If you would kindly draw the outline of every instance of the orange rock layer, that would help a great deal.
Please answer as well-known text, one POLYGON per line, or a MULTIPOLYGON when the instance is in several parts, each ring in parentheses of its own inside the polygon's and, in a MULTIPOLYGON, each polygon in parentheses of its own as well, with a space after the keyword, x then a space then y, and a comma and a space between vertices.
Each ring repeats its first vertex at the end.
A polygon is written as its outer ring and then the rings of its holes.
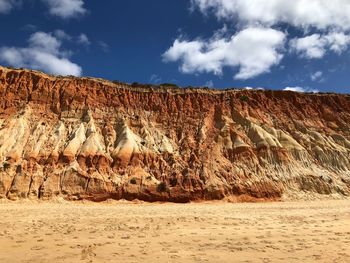
POLYGON ((325 197, 344 197, 350 195, 350 96, 334 94, 305 94, 281 91, 184 89, 162 86, 131 85, 90 78, 55 77, 28 70, 16 70, 0 67, 0 197, 15 200, 23 198, 40 199, 51 199, 59 196, 69 200, 86 199, 100 201, 111 198, 116 199, 183 202, 229 198, 236 200, 290 200, 325 197))

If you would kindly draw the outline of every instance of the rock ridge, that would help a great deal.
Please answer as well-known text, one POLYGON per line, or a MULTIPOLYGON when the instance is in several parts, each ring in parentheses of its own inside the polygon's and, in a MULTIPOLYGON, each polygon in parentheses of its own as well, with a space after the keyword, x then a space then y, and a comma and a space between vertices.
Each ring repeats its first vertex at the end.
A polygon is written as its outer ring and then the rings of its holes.
POLYGON ((316 198, 344 198, 350 195, 350 96, 346 94, 305 94, 285 91, 259 90, 219 90, 188 88, 178 88, 167 85, 158 86, 112 82, 100 79, 50 76, 36 71, 0 67, 0 197, 15 200, 24 198, 45 200, 62 197, 68 200, 85 200, 102 201, 110 198, 132 200, 184 202, 203 200, 228 199, 238 201, 294 200, 316 198))

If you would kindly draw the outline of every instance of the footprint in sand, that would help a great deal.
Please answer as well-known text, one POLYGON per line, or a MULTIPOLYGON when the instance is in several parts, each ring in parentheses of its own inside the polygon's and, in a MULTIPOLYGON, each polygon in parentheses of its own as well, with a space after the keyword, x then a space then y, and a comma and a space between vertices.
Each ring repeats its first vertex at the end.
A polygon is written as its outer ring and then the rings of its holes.
POLYGON ((81 259, 84 260, 91 259, 95 257, 96 257, 96 253, 94 253, 94 251, 95 247, 93 245, 89 245, 89 246, 84 247, 81 252, 82 256, 81 254, 81 259))
POLYGON ((30 249, 33 250, 41 250, 45 248, 44 246, 34 246, 30 249))

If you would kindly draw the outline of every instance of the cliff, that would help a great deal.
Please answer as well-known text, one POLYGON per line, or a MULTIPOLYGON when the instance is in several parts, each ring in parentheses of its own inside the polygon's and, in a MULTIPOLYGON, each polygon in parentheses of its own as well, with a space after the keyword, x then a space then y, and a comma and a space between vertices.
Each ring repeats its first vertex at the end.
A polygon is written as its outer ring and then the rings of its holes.
POLYGON ((30 70, 17 70, 0 67, 0 197, 14 200, 25 198, 46 200, 60 196, 70 200, 85 199, 100 201, 110 198, 117 199, 184 202, 195 200, 207 200, 229 198, 236 200, 292 200, 319 197, 344 197, 350 195, 350 96, 337 94, 305 94, 282 91, 184 89, 179 88, 132 85, 89 78, 56 77, 30 70))

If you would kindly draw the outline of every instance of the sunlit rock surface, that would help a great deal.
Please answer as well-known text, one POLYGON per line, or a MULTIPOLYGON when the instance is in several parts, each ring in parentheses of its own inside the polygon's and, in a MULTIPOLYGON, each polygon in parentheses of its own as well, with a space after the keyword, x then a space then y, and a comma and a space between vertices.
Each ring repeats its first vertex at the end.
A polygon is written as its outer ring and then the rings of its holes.
POLYGON ((85 199, 100 201, 110 198, 117 199, 140 199, 148 201, 164 201, 183 202, 226 198, 239 201, 292 200, 325 197, 347 197, 350 193, 350 96, 333 94, 305 94, 281 91, 184 89, 165 86, 131 85, 97 79, 83 78, 53 77, 39 72, 24 70, 16 70, 0 67, 0 197, 15 200, 24 198, 48 200, 59 196, 70 200, 85 199))

